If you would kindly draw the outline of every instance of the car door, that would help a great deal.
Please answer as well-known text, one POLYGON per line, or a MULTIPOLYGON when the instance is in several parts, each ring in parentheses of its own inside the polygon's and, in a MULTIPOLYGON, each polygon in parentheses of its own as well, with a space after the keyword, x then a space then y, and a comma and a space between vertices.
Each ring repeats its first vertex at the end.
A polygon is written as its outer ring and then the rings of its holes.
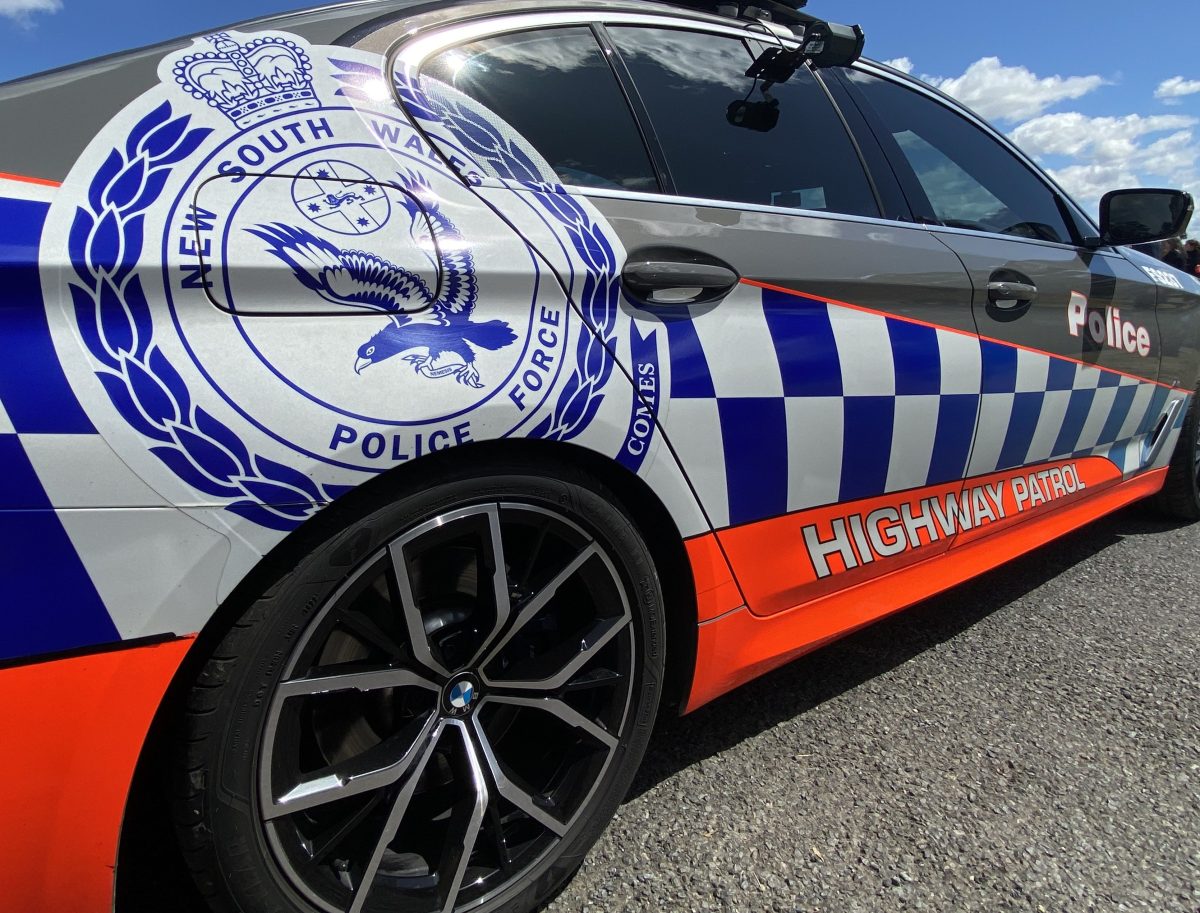
POLYGON ((960 257, 972 280, 974 317, 982 340, 983 369, 981 414, 969 470, 971 476, 1008 473, 1004 522, 1011 523, 1094 492, 1152 464, 1157 446, 1182 405, 1183 395, 1158 382, 1162 342, 1156 317, 1157 290, 1153 278, 1117 251, 1084 244, 1085 233, 1096 233, 1078 211, 999 138, 934 95, 858 67, 840 76, 886 148, 916 216, 931 225, 932 234, 960 257))
MULTIPOLYGON (((418 74, 422 90, 477 103, 535 147, 560 181, 563 198, 587 197, 619 241, 617 269, 623 271, 628 338, 611 342, 689 477, 754 612, 770 615, 947 549, 961 523, 944 499, 960 496, 978 406, 981 360, 970 307, 970 283, 957 257, 922 227, 911 223, 899 188, 868 176, 861 156, 820 79, 807 69, 765 95, 745 73, 754 60, 753 37, 742 25, 700 24, 676 17, 606 13, 592 20, 589 41, 575 13, 527 25, 522 17, 474 27, 467 41, 442 44, 413 64, 404 50, 399 59, 418 74), (734 103, 748 99, 759 107, 743 114, 768 113, 757 129, 732 124, 734 103), (610 70, 597 82, 597 66, 610 70)), ((509 180, 504 198, 485 181, 477 190, 498 207, 514 207, 513 194, 544 195, 545 182, 509 180)), ((529 238, 554 263, 555 244, 529 238)))
POLYGON ((901 221, 889 186, 873 179, 819 77, 807 68, 768 90, 744 74, 762 46, 734 33, 609 22, 603 36, 614 52, 669 185, 661 196, 601 192, 592 198, 620 235, 632 265, 645 260, 723 264, 742 279, 720 302, 650 304, 633 288, 641 322, 661 321, 671 341, 671 398, 664 426, 708 509, 753 612, 770 615, 948 549, 957 529, 935 512, 961 489, 978 405, 980 357, 969 308, 969 282, 956 258, 919 226, 901 221), (739 110, 739 99, 760 107, 739 110))

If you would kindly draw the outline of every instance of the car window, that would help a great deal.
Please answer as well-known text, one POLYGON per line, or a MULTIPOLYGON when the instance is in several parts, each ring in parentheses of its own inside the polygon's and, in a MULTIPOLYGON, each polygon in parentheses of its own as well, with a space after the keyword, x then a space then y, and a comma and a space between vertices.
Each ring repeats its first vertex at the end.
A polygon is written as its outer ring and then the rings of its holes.
POLYGON ((767 88, 744 74, 755 58, 747 44, 740 39, 690 31, 626 26, 607 29, 624 60, 651 120, 679 194, 710 199, 872 216, 880 212, 858 155, 827 95, 808 70, 800 70, 788 82, 767 88), (731 123, 735 106, 744 101, 754 106, 748 113, 743 107, 742 127, 731 123))
POLYGON ((1051 188, 991 136, 951 109, 915 91, 859 71, 845 71, 876 119, 892 138, 923 191, 934 219, 947 226, 985 231, 1070 244, 1072 237, 1051 188))
POLYGON ((430 59, 422 68, 422 78, 434 78, 467 95, 503 119, 538 150, 565 184, 653 192, 660 188, 635 121, 619 85, 592 32, 586 28, 557 28, 493 37, 452 48, 430 59))

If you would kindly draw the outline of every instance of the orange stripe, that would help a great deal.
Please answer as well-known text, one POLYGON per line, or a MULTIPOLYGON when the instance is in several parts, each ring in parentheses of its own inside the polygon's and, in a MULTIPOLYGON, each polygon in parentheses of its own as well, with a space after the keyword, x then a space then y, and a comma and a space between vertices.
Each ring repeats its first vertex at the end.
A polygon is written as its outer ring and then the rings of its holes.
POLYGON ((719 531, 717 536, 734 568, 751 613, 764 616, 785 611, 929 559, 949 548, 999 531, 1102 490, 1121 480, 1120 470, 1105 457, 1089 457, 1024 467, 939 485, 894 492, 854 502, 837 503, 719 531), (829 549, 819 558, 811 557, 805 545, 805 531, 822 542, 846 541, 851 552, 829 549), (974 520, 951 519, 949 498, 973 508, 978 499, 980 510, 968 510, 974 520), (927 522, 913 524, 919 547, 910 541, 902 518, 906 510, 909 517, 927 522), (1057 472, 1058 491, 1050 479, 1035 479, 1038 472, 1057 472), (935 504, 950 527, 945 529, 935 509, 935 504), (1070 492, 1076 480, 1087 487, 1070 492), (987 489, 999 496, 999 505, 987 489))
POLYGON ((699 627, 695 677, 685 712, 689 712, 744 683, 863 626, 981 574, 1104 515, 1160 491, 1168 471, 1162 468, 1122 482, 1023 522, 957 546, 937 556, 768 617, 760 617, 745 608, 699 627))
POLYGON ((0 728, 5 744, 0 760, 0 906, 11 911, 72 911, 76 913, 99 913, 112 909, 115 867, 121 822, 134 768, 153 717, 169 683, 193 640, 187 638, 165 643, 0 670, 0 728))
POLYGON ((832 305, 911 324, 957 334, 1069 362, 1078 365, 1130 378, 1140 382, 1159 386, 1169 389, 1184 389, 1123 371, 1094 364, 1056 353, 1014 343, 1009 341, 976 334, 956 328, 939 325, 913 318, 836 300, 822 296, 744 278, 740 281, 747 285, 799 297, 805 297, 832 305))
POLYGON ((711 533, 685 541, 685 545, 693 572, 697 599, 698 621, 702 623, 716 618, 744 605, 745 601, 732 574, 727 560, 716 535, 711 533))
POLYGON ((0 180, 8 180, 33 184, 57 188, 61 186, 61 182, 28 176, 18 175, 4 172, 0 172, 0 180))

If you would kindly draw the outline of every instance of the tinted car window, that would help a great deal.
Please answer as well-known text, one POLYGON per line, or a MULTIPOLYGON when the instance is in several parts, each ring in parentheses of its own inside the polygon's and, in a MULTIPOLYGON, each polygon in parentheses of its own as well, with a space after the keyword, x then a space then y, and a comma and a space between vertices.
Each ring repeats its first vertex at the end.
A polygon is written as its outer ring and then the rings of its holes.
POLYGON ((648 112, 680 195, 757 204, 876 216, 879 211, 861 162, 832 104, 811 73, 802 69, 788 82, 763 91, 762 85, 744 75, 754 58, 749 47, 739 39, 693 32, 635 27, 609 27, 611 37, 625 61, 648 112), (745 100, 755 104, 756 129, 729 123, 730 105, 745 100))
POLYGON ((591 31, 585 28, 562 28, 498 36, 457 47, 432 58, 422 69, 422 77, 440 80, 475 100, 506 121, 544 156, 565 184, 655 192, 660 188, 632 114, 614 75, 591 31))
POLYGON ((912 90, 858 71, 848 72, 851 83, 857 86, 871 111, 894 140, 928 200, 933 217, 944 225, 1061 242, 1073 240, 1052 192, 1037 176, 992 137, 946 106, 912 90))

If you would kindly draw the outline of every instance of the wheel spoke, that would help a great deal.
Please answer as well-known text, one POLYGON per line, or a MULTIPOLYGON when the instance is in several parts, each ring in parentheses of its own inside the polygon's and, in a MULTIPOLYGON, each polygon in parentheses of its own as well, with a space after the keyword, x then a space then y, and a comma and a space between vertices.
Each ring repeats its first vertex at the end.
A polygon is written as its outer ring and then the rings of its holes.
POLYGON ((565 702, 555 697, 525 697, 494 694, 486 697, 481 703, 481 707, 488 702, 509 706, 530 708, 551 714, 569 726, 582 730, 610 751, 618 745, 618 738, 600 725, 577 711, 565 702))
POLYGON ((470 771, 471 785, 474 797, 469 806, 458 807, 453 813, 448 837, 450 844, 445 869, 453 872, 442 896, 442 913, 452 913, 457 903, 466 871, 478 839, 488 806, 488 792, 481 761, 465 725, 457 720, 448 724, 459 731, 470 771), (455 833, 461 833, 461 837, 454 838, 455 833))
MULTIPOLYGON (((488 808, 488 812, 494 847, 500 866, 500 871, 506 873, 512 871, 513 861, 512 853, 505 835, 503 817, 498 803, 490 802, 488 808)), ((489 791, 495 787, 494 781, 489 787, 489 791)), ((485 777, 490 776, 490 771, 485 771, 485 777)))
POLYGON ((443 677, 448 677, 451 673, 433 656, 421 613, 416 603, 415 597, 404 551, 404 542, 391 543, 389 550, 404 622, 408 633, 413 654, 418 661, 435 673, 443 677))
MULTIPOLYGON (((423 720, 416 720, 403 730, 353 759, 312 772, 278 798, 272 789, 262 789, 263 817, 268 820, 324 805, 392 785, 402 778, 411 767, 436 724, 436 714, 431 711, 423 720)), ((268 755, 264 760, 265 775, 269 778, 270 760, 268 755)))
POLYGON ((361 913, 371 890, 382 859, 388 845, 393 839, 408 809, 419 781, 440 740, 445 724, 439 724, 428 739, 420 743, 422 747, 409 775, 395 798, 378 840, 358 882, 348 913, 361 913))
POLYGON ((487 507, 490 553, 488 557, 492 566, 493 588, 496 619, 491 632, 486 636, 468 665, 475 665, 507 624, 511 611, 511 602, 508 576, 502 538, 499 506, 494 504, 487 507))
POLYGON ((598 688, 612 687, 624 680, 625 676, 618 672, 610 669, 597 668, 591 671, 570 680, 562 689, 564 693, 577 692, 598 688))
POLYGON ((605 646, 632 622, 627 614, 619 617, 598 620, 580 640, 577 649, 555 674, 547 678, 534 680, 510 680, 506 679, 488 680, 488 684, 498 687, 519 690, 554 691, 564 686, 605 646))
POLYGON ((498 500, 450 507, 382 543, 340 583, 290 647, 284 679, 271 694, 258 762, 256 812, 283 874, 314 908, 360 913, 379 905, 436 913, 497 903, 576 825, 618 758, 619 734, 625 730, 636 672, 636 633, 625 578, 606 549, 572 514, 530 502, 498 500))
POLYGON ((276 707, 285 700, 298 697, 347 691, 369 692, 393 688, 416 687, 435 692, 439 690, 437 685, 420 675, 409 670, 386 666, 354 666, 322 674, 310 675, 284 682, 277 686, 275 697, 276 707))
POLYGON ((518 612, 515 621, 499 642, 493 647, 479 664, 481 670, 485 669, 503 649, 549 602, 569 579, 574 576, 589 559, 599 554, 599 547, 595 542, 591 542, 556 575, 524 604, 518 612))
POLYGON ((497 792, 504 798, 557 836, 562 837, 568 829, 568 824, 560 820, 546 808, 538 804, 533 795, 512 780, 506 775, 497 758, 478 717, 474 716, 472 722, 480 750, 496 785, 497 792))

